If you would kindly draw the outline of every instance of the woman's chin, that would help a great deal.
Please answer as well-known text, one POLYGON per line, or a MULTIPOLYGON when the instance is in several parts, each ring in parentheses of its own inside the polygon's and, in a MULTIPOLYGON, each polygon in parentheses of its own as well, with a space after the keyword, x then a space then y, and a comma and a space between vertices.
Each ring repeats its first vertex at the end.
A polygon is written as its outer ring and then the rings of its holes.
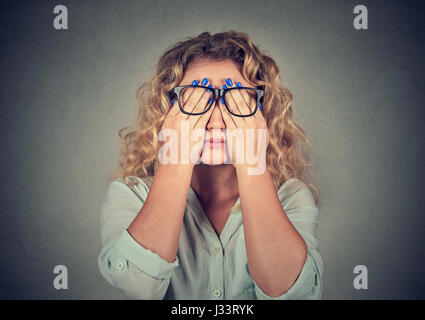
POLYGON ((200 159, 202 164, 211 165, 221 165, 226 163, 226 153, 224 149, 225 148, 204 148, 202 151, 200 159))
POLYGON ((220 165, 225 163, 223 157, 217 158, 206 156, 201 156, 201 162, 202 164, 213 165, 220 165))

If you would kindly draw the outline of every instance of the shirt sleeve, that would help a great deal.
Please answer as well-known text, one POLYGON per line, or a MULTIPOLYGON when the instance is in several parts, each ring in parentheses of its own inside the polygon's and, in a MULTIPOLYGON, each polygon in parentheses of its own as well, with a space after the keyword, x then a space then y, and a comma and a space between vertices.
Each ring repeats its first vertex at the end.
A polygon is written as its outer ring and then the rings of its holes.
POLYGON ((168 288, 173 269, 179 266, 177 257, 174 262, 170 263, 152 251, 144 247, 133 239, 127 230, 128 227, 137 215, 146 200, 149 189, 145 182, 140 179, 139 185, 130 187, 120 180, 115 180, 108 185, 100 209, 100 228, 103 247, 98 257, 98 263, 101 274, 111 285, 117 288, 127 297, 133 299, 163 299, 168 288))
POLYGON ((307 256, 305 262, 301 271, 293 285, 284 293, 280 296, 276 297, 269 296, 255 283, 255 291, 257 299, 268 300, 304 300, 321 299, 322 293, 322 283, 323 261, 318 251, 317 237, 316 233, 318 224, 318 217, 319 211, 315 203, 311 192, 309 188, 299 180, 295 179, 295 183, 288 186, 287 184, 279 188, 278 194, 285 212, 287 216, 298 232, 303 238, 307 245, 307 256))

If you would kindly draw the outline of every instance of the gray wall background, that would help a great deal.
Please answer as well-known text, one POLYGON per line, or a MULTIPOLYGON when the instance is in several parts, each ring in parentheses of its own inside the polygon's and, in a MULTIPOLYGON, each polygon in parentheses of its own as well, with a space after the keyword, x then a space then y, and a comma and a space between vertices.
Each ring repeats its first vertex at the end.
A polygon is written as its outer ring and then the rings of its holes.
POLYGON ((283 83, 293 92, 295 117, 308 133, 314 146, 313 158, 317 184, 321 192, 319 232, 319 248, 325 263, 323 299, 423 299, 425 290, 424 262, 425 258, 423 194, 424 162, 424 43, 424 2, 382 1, 118 1, 2 1, 0 6, 1 134, 0 298, 8 299, 125 299, 120 293, 103 279, 98 270, 97 257, 101 249, 98 220, 100 202, 106 187, 106 175, 118 166, 119 142, 117 131, 135 118, 135 95, 137 87, 151 76, 154 64, 164 49, 179 40, 208 30, 213 33, 233 29, 247 32, 259 46, 275 58, 281 70, 283 83), (353 28, 353 7, 358 4, 368 5, 370 29, 358 31, 353 28), (58 291, 53 288, 53 267, 59 264, 67 265, 69 273, 69 289, 58 291), (53 7, 58 4, 66 5, 69 13, 69 31, 53 29, 53 7), (360 264, 366 265, 369 272, 369 290, 353 289, 353 267, 360 264))

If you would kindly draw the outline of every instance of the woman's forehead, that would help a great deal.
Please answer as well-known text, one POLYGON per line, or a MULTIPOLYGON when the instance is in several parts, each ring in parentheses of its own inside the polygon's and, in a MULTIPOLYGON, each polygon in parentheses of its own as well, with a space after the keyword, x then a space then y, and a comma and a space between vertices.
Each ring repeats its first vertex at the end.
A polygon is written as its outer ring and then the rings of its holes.
POLYGON ((183 78, 180 85, 184 85, 191 84, 195 80, 201 81, 203 78, 207 78, 213 85, 215 87, 220 87, 224 84, 226 79, 230 78, 234 81, 241 82, 245 84, 250 84, 247 80, 243 78, 240 68, 235 62, 229 59, 227 60, 220 61, 204 59, 200 59, 191 63, 187 69, 183 78))

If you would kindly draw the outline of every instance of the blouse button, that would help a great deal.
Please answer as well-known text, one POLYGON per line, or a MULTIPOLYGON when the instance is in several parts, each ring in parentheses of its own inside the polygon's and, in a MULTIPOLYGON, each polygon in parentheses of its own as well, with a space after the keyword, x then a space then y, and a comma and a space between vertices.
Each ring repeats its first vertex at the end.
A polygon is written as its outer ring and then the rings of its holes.
POLYGON ((214 290, 213 294, 215 297, 219 297, 221 294, 220 290, 216 289, 217 290, 214 290))
POLYGON ((120 270, 123 269, 124 265, 122 262, 119 262, 116 266, 116 268, 120 270))

